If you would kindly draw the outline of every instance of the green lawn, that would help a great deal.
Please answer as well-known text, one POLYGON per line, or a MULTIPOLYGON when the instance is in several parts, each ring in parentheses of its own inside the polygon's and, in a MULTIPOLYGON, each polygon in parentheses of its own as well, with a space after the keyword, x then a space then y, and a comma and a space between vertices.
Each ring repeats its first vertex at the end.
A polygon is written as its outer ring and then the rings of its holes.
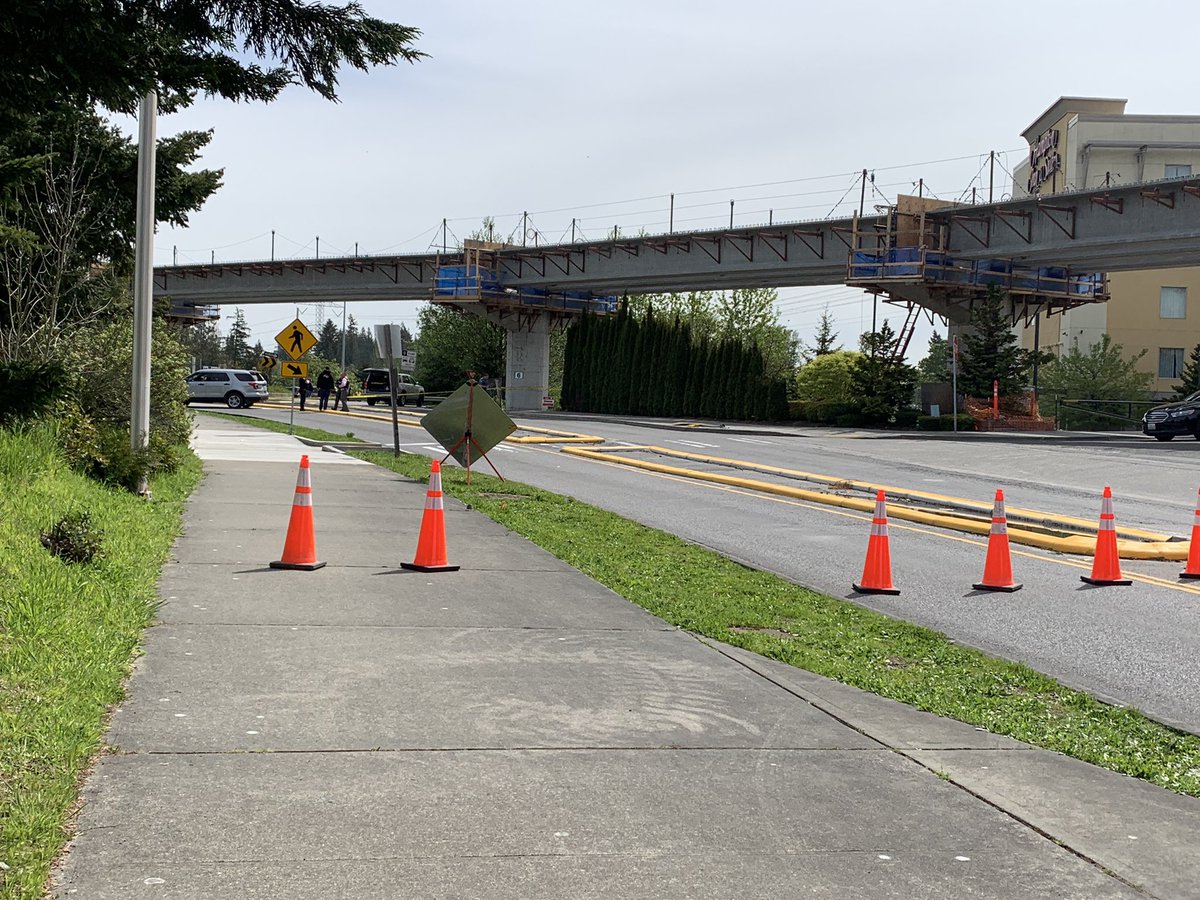
POLYGON ((153 502, 98 484, 68 469, 47 430, 20 433, 0 432, 0 864, 0 897, 11 900, 41 897, 51 862, 69 835, 68 822, 81 776, 100 746, 108 711, 123 698, 123 684, 142 632, 155 616, 157 577, 180 526, 183 502, 201 477, 199 461, 189 454, 181 471, 152 480, 153 502), (72 511, 90 514, 104 555, 91 563, 67 563, 44 548, 39 536, 72 511))

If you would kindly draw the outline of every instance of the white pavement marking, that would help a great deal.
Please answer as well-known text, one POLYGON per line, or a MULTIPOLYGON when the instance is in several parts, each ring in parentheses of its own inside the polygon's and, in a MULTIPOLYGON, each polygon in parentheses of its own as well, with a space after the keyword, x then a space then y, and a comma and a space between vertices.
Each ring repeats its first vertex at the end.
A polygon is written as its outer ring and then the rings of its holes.
POLYGON ((669 443, 674 443, 690 447, 706 449, 710 448, 714 449, 719 447, 719 445, 712 444, 695 441, 667 439, 669 443))
POLYGON ((298 463, 301 455, 307 454, 312 464, 337 464, 370 465, 364 461, 336 452, 323 452, 321 448, 306 445, 294 437, 274 432, 212 429, 206 427, 193 433, 192 448, 202 460, 226 461, 281 462, 298 463))
POLYGON ((751 438, 741 438, 733 437, 729 440, 738 442, 762 445, 773 445, 774 442, 770 441, 762 440, 751 438))

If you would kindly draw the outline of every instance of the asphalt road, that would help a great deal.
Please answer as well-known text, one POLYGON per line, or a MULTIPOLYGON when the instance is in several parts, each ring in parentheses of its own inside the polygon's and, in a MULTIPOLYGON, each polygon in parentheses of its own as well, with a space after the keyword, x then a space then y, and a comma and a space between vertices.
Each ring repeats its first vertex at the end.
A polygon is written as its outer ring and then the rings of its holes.
MULTIPOLYGON (((1025 587, 1014 594, 978 593, 970 585, 981 578, 986 538, 891 520, 890 543, 897 597, 856 595, 849 588, 862 572, 870 517, 852 511, 567 456, 554 445, 502 445, 490 455, 505 477, 562 493, 674 534, 815 589, 943 632, 959 642, 1023 663, 1110 702, 1132 706, 1174 726, 1200 734, 1200 586, 1178 581, 1179 562, 1122 561, 1124 573, 1151 579, 1125 587, 1092 587, 1079 581, 1091 568, 1090 559, 1013 546, 1014 575, 1025 587)), ((990 502, 997 486, 1004 489, 1008 505, 1095 520, 1103 486, 1113 486, 1118 524, 1189 536, 1200 474, 1200 442, 1181 440, 1166 445, 1133 436, 1114 440, 1007 437, 994 435, 902 436, 815 429, 782 429, 769 433, 669 429, 661 423, 635 423, 555 416, 519 419, 517 423, 601 435, 610 443, 647 444, 990 502)), ((297 423, 391 444, 391 421, 297 413, 297 423)), ((422 430, 401 428, 402 450, 443 455, 422 430)), ((288 412, 257 408, 241 414, 286 420, 288 412)))

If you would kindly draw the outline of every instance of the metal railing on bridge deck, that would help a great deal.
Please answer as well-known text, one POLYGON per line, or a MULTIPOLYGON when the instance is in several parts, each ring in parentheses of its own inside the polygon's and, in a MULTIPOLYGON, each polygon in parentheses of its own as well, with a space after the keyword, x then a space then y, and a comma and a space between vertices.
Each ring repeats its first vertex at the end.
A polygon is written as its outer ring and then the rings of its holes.
POLYGON ((850 253, 847 284, 855 286, 879 286, 885 289, 887 285, 920 283, 934 286, 984 288, 995 286, 1012 295, 1061 300, 1063 307, 1108 300, 1108 283, 1106 274, 1076 274, 1063 267, 1025 267, 1008 260, 956 260, 939 251, 918 247, 895 247, 884 251, 854 250, 850 253))

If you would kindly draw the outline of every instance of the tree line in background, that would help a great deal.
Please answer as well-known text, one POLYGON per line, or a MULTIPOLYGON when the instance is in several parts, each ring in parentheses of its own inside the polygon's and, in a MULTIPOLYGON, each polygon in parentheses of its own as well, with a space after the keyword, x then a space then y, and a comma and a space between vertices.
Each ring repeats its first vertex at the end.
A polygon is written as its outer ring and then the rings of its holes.
MULTIPOLYGON (((76 0, 41 0, 35 3, 0 3, 0 258, 0 425, 24 422, 49 412, 73 462, 81 469, 112 483, 137 484, 145 473, 173 467, 175 448, 186 448, 191 425, 184 402, 190 332, 165 322, 161 305, 155 309, 149 452, 137 454, 130 447, 132 312, 131 287, 137 182, 137 146, 107 115, 134 113, 145 94, 156 91, 161 114, 182 110, 202 94, 238 101, 269 102, 294 83, 333 101, 343 66, 363 70, 424 56, 412 47, 420 31, 367 16, 358 3, 315 5, 294 0, 264 4, 247 0, 105 3, 76 0)), ((187 131, 157 140, 155 222, 182 226, 221 185, 224 171, 194 167, 212 132, 187 131)), ((249 363, 240 329, 219 350, 232 362, 249 363)))
POLYGON ((733 336, 695 335, 690 324, 679 316, 668 319, 648 304, 642 316, 630 310, 630 304, 622 301, 615 316, 601 317, 587 314, 567 330, 561 404, 566 410, 661 416, 689 416, 742 419, 783 419, 787 417, 787 389, 784 379, 769 374, 767 357, 755 342, 745 343, 733 336))

